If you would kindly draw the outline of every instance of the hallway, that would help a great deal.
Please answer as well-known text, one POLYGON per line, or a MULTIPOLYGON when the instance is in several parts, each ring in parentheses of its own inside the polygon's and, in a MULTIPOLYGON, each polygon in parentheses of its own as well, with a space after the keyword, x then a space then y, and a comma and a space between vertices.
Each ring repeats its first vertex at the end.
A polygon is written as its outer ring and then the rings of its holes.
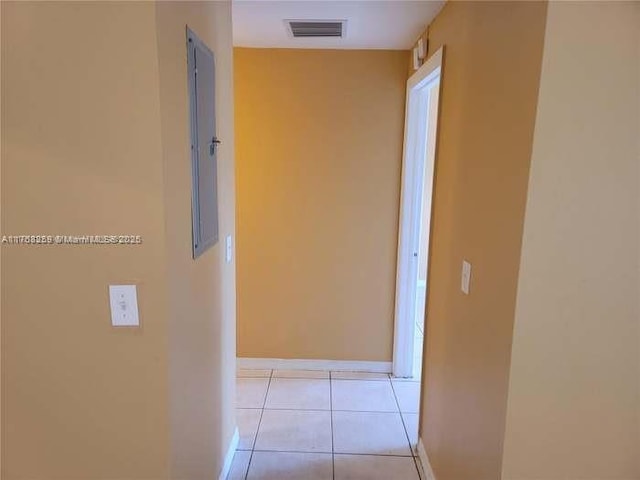
POLYGON ((239 370, 237 381, 237 413, 240 441, 228 480, 317 480, 346 479, 419 480, 417 458, 413 457, 417 440, 419 391, 419 382, 392 379, 386 374, 346 372, 266 370, 239 370))

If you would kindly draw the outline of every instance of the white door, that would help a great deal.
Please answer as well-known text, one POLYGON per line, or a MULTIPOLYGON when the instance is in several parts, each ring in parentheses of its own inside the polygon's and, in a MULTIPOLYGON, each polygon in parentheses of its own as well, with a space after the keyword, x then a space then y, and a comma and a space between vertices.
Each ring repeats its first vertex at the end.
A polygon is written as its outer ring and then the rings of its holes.
POLYGON ((402 188, 399 232, 394 341, 393 375, 399 377, 411 377, 414 371, 416 326, 421 311, 424 312, 425 298, 428 287, 426 283, 428 264, 428 241, 430 233, 431 200, 433 185, 441 68, 444 49, 440 48, 428 61, 409 78, 407 85, 407 104, 405 122, 405 135, 402 174, 402 188))

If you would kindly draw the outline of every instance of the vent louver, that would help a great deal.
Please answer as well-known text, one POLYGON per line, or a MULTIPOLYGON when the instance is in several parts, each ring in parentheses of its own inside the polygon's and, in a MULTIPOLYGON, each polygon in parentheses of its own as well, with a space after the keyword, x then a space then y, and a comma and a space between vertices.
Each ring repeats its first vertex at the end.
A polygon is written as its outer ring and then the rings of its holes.
POLYGON ((296 38, 334 37, 340 38, 344 36, 344 21, 314 21, 292 20, 287 21, 291 35, 296 38))

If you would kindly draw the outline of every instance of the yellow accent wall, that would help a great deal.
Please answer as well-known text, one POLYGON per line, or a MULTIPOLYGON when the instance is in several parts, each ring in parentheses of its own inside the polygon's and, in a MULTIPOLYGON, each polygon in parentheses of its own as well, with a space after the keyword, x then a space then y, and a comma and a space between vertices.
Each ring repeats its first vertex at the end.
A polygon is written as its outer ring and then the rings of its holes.
POLYGON ((394 51, 249 49, 235 48, 235 97, 236 115, 238 262, 238 355, 242 357, 293 358, 343 360, 390 361, 392 355, 395 278, 407 52, 394 51))
POLYGON ((446 45, 442 75, 428 285, 420 436, 438 480, 497 479, 501 472, 512 336, 523 225, 539 83, 545 25, 546 2, 448 2, 428 28, 429 54, 446 45), (460 291, 460 274, 463 258, 473 265, 470 296, 460 291))
POLYGON ((502 479, 640 479, 640 309, 639 305, 640 159, 640 8, 639 2, 550 2, 549 7, 525 221, 514 335, 502 479))
POLYGON ((10 480, 27 478, 108 479, 218 478, 234 428, 235 321, 234 264, 224 264, 219 244, 194 262, 191 258, 190 170, 185 23, 189 23, 217 54, 218 131, 225 142, 219 157, 220 237, 234 232, 231 4, 227 2, 2 2, 2 234, 141 234, 144 243, 136 246, 2 246, 2 479, 10 480), (113 329, 110 324, 108 284, 137 284, 141 328, 113 329))

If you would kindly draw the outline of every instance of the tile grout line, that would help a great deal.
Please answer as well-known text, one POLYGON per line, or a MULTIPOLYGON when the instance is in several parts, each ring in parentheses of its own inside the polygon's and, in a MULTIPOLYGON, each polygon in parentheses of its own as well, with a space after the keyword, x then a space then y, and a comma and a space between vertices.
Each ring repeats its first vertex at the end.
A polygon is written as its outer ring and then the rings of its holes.
POLYGON ((412 457, 414 454, 407 428, 404 420, 403 413, 409 413, 407 412, 403 412, 400 406, 397 393, 396 392, 393 383, 394 382, 390 380, 390 382, 391 386, 398 409, 405 433, 407 439, 412 453, 412 457))
MULTIPOLYGON (((324 451, 316 451, 294 450, 276 450, 263 449, 259 450, 256 450, 256 452, 265 453, 284 453, 319 455, 330 455, 332 452, 324 451)), ((341 452, 337 454, 340 455, 362 456, 367 457, 383 457, 402 458, 406 458, 411 459, 412 455, 387 454, 383 453, 369 453, 347 452, 341 452)))
POLYGON ((263 416, 270 387, 271 381, 273 377, 273 370, 271 370, 264 397, 263 404, 261 409, 260 418, 256 429, 256 433, 251 449, 249 460, 245 474, 244 480, 247 480, 253 457, 255 451, 255 447, 257 442, 257 439, 263 416))
POLYGON ((329 371, 329 376, 330 398, 330 414, 331 436, 331 444, 332 466, 332 479, 335 480, 335 454, 334 441, 333 418, 333 414, 332 391, 332 373, 333 372, 329 371))
MULTIPOLYGON (((408 432, 399 402, 397 394, 394 387, 393 382, 390 377, 389 381, 391 385, 392 390, 396 401, 401 420, 405 433, 410 448, 411 456, 413 460, 414 464, 419 479, 421 479, 420 469, 418 465, 413 447, 408 432)), ((418 419, 419 422, 419 416, 418 419)))
MULTIPOLYGON (((342 412, 365 413, 398 413, 398 410, 353 410, 339 409, 299 408, 265 408, 265 410, 276 411, 295 411, 318 412, 326 412, 330 411, 337 412, 342 412)), ((258 410, 255 408, 252 409, 248 408, 244 408, 244 410, 258 410)), ((413 413, 411 412, 404 412, 407 413, 413 413)))

